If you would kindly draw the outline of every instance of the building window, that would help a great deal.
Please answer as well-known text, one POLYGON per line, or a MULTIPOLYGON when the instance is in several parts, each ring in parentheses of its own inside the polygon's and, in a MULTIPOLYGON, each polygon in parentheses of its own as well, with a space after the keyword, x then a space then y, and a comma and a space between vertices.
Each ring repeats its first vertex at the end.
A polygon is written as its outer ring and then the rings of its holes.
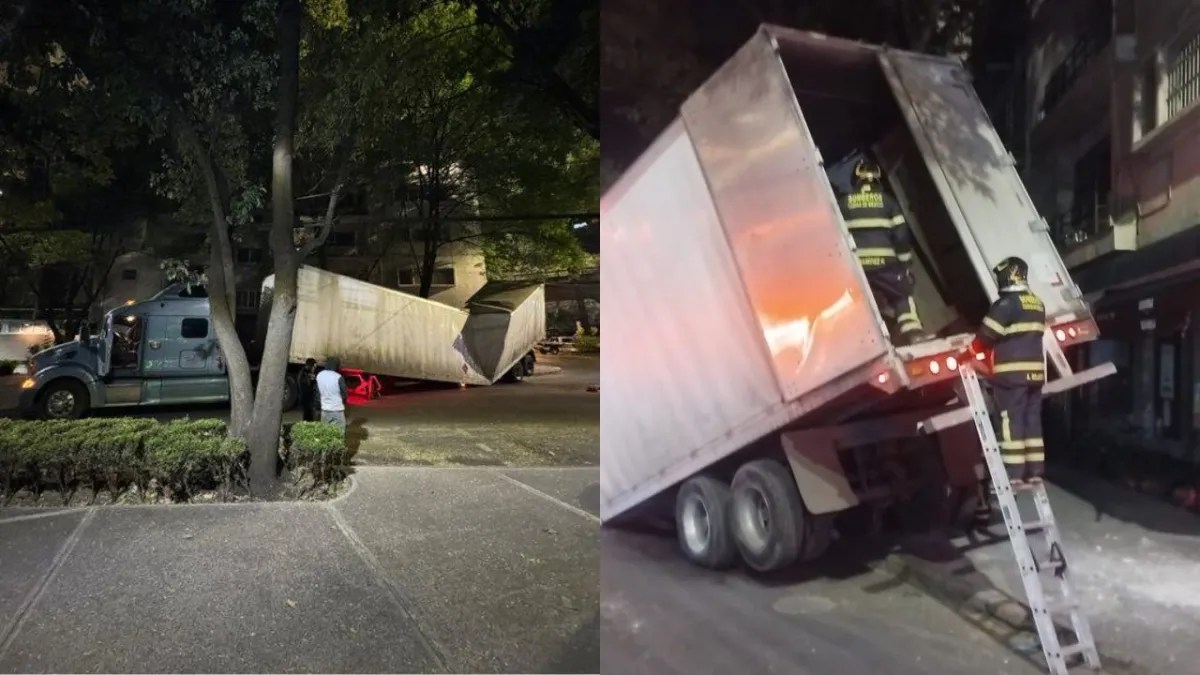
POLYGON ((208 320, 200 318, 186 318, 182 320, 181 329, 181 336, 185 339, 200 339, 208 337, 208 320))
POLYGON ((1185 43, 1175 54, 1166 71, 1166 118, 1171 119, 1186 109, 1200 98, 1200 32, 1185 43))
POLYGON ((406 269, 396 269, 396 282, 397 286, 414 286, 419 284, 419 277, 415 270, 410 268, 406 269))
POLYGON ((451 286, 455 285, 455 271, 453 267, 440 268, 435 269, 432 276, 432 285, 437 286, 451 286))
POLYGON ((236 294, 236 310, 257 310, 260 302, 260 292, 256 290, 239 290, 236 294))
POLYGON ((239 247, 237 250, 237 263, 244 263, 253 264, 260 263, 263 259, 263 250, 259 248, 239 247))
POLYGON ((121 275, 121 279, 124 281, 136 281, 138 275, 136 269, 123 269, 121 275))

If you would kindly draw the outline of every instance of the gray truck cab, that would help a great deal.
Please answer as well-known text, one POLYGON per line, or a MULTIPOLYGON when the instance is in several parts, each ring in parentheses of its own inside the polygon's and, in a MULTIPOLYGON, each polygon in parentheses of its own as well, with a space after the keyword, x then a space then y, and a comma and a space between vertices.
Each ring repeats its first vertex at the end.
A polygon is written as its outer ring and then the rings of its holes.
POLYGON ((63 344, 38 354, 32 359, 29 377, 21 384, 20 406, 25 412, 52 419, 77 419, 91 409, 181 403, 223 402, 230 398, 224 362, 210 320, 208 299, 203 292, 174 284, 146 301, 119 307, 106 314, 100 334, 84 340, 63 344))

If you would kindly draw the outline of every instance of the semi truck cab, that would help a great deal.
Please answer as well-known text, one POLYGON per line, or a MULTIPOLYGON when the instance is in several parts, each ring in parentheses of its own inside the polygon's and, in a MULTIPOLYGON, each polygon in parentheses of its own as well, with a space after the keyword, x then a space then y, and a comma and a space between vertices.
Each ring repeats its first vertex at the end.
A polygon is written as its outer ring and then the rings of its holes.
POLYGON ((180 285, 171 286, 147 301, 123 306, 106 313, 99 335, 54 347, 32 357, 28 378, 21 383, 20 407, 23 411, 51 419, 74 419, 94 408, 221 402, 229 400, 229 388, 225 366, 211 322, 207 297, 180 285))

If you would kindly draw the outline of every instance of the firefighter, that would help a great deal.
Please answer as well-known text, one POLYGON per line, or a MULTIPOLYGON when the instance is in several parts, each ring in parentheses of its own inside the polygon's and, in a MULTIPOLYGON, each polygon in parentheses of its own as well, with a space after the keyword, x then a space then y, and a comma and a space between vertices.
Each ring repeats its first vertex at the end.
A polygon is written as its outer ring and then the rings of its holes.
POLYGON ((913 299, 912 250, 909 229, 903 214, 894 198, 882 190, 881 180, 882 174, 878 164, 864 157, 855 165, 853 177, 855 190, 840 197, 839 204, 843 218, 856 244, 856 253, 877 302, 885 314, 890 311, 902 344, 911 344, 928 339, 920 319, 913 299))
POLYGON ((997 414, 997 436, 1009 479, 1015 485, 1042 482, 1045 456, 1041 417, 1042 407, 1042 388, 1045 382, 1043 335, 1045 328, 1045 306, 1028 286, 1028 265, 1019 257, 1008 257, 993 269, 999 290, 999 298, 990 306, 970 350, 977 354, 990 347, 993 354, 992 383, 993 397, 997 414))

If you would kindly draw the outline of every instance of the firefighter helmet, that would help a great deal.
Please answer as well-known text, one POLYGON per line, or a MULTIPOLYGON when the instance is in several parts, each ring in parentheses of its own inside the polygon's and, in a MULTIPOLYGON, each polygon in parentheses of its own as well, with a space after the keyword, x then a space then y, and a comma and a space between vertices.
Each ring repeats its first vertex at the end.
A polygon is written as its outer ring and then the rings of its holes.
POLYGON ((996 265, 993 269, 994 274, 999 288, 1004 288, 1015 285, 1026 283, 1028 276, 1028 266, 1026 262, 1019 257, 1013 256, 1006 258, 996 265))
POLYGON ((861 188, 876 184, 879 182, 882 176, 882 171, 877 163, 866 157, 862 157, 856 164, 853 171, 854 181, 855 185, 861 188))

